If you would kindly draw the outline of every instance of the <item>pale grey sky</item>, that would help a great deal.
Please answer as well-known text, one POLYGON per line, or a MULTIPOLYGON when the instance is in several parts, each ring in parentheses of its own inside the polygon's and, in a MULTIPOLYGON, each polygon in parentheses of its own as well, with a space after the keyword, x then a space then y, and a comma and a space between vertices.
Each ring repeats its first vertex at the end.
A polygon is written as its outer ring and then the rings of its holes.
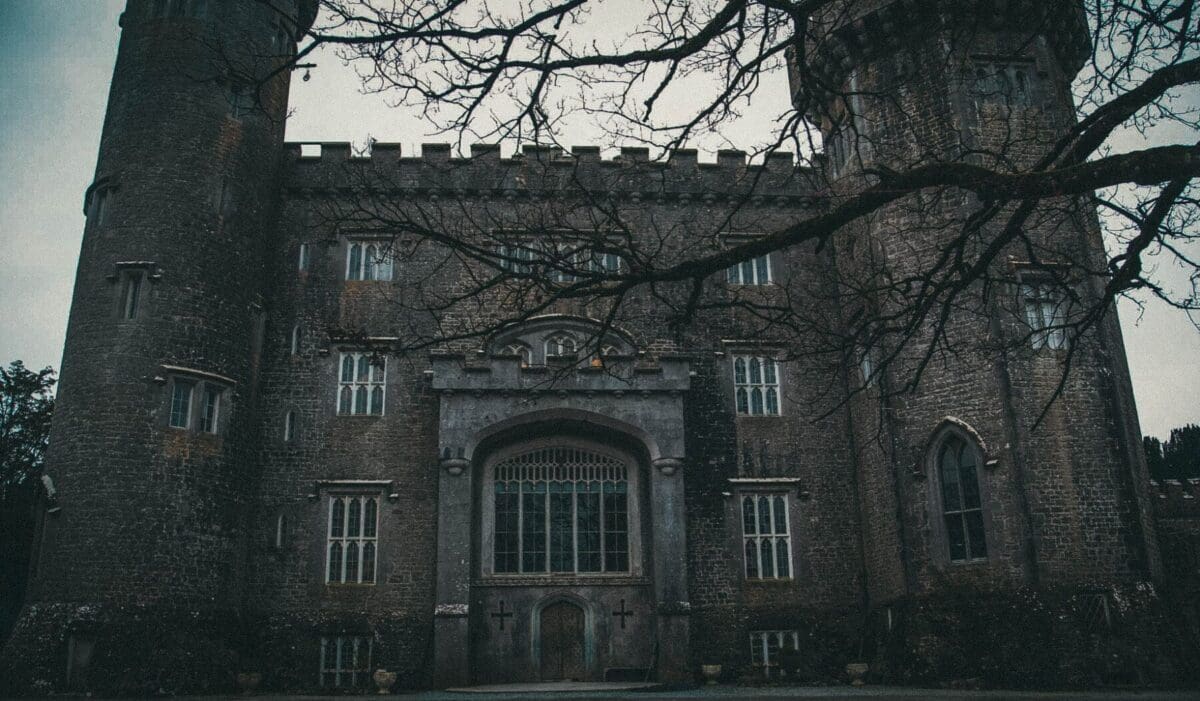
MULTIPOLYGON (((119 32, 117 19, 125 0, 0 0, 0 364, 21 358, 30 367, 59 366, 83 225, 82 196, 92 177, 119 32)), ((1200 422, 1200 336, 1185 315, 1152 302, 1140 317, 1133 305, 1122 303, 1120 310, 1143 432, 1163 436, 1174 426, 1200 422)), ((363 141, 368 137, 400 143, 410 151, 423 141, 447 141, 428 135, 429 127, 401 110, 389 108, 381 97, 358 95, 354 72, 327 54, 316 59, 319 65, 309 82, 294 81, 289 141, 363 141)), ((751 148, 786 101, 786 81, 782 75, 759 91, 745 118, 729 136, 738 147, 751 148)), ((580 125, 566 141, 571 144, 596 143, 600 133, 580 125)), ((701 147, 725 146, 714 142, 701 147)))

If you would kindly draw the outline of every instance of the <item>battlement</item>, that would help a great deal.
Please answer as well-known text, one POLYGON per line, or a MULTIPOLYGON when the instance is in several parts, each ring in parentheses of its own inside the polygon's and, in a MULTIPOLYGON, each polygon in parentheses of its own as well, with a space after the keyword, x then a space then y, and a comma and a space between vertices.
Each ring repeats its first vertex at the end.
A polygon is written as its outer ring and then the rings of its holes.
POLYGON ((455 156, 449 143, 422 144, 419 155, 406 155, 397 143, 374 143, 368 153, 357 153, 348 142, 296 143, 285 144, 287 160, 287 188, 292 191, 319 191, 372 184, 395 190, 412 189, 426 194, 443 188, 459 198, 495 192, 508 195, 532 191, 589 192, 618 192, 636 196, 659 196, 668 194, 718 199, 739 194, 797 203, 811 199, 814 188, 812 170, 800 167, 791 152, 771 152, 760 162, 752 162, 744 150, 719 150, 716 162, 702 162, 696 149, 678 149, 662 160, 651 160, 649 148, 622 148, 616 157, 602 158, 599 146, 574 146, 568 151, 555 146, 528 145, 511 157, 503 158, 498 144, 472 144, 469 157, 455 156))
POLYGON ((1169 479, 1160 481, 1156 480, 1150 480, 1153 508, 1158 518, 1200 518, 1200 477, 1181 480, 1169 479))

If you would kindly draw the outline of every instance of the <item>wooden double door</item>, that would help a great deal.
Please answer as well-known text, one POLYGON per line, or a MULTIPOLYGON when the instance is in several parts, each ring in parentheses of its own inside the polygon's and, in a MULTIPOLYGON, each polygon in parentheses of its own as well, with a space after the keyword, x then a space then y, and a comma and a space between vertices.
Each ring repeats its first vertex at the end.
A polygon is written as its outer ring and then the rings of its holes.
POLYGON ((583 609, 571 602, 561 601, 547 606, 540 613, 541 658, 540 663, 541 679, 546 681, 557 680, 582 680, 587 678, 585 658, 585 618, 583 609))

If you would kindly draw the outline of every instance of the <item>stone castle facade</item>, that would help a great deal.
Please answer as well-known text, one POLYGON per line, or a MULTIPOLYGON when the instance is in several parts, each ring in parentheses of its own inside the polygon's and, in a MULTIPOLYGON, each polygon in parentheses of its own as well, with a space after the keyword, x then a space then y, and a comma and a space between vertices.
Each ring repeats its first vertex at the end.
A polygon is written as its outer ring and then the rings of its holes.
MULTIPOLYGON (((931 364, 915 392, 880 399, 889 379, 839 357, 796 353, 737 310, 707 312, 682 329, 651 298, 635 297, 611 325, 600 325, 585 305, 561 305, 502 332, 399 357, 386 351, 402 327, 432 323, 405 306, 413 279, 451 292, 466 279, 434 248, 367 227, 329 224, 329 205, 371 191, 415 208, 443 206, 515 231, 551 207, 578 224, 600 197, 636 228, 689 231, 729 217, 728 235, 752 236, 811 216, 856 180, 854 160, 829 156, 831 190, 816 193, 787 155, 751 165, 736 151, 704 164, 688 151, 656 164, 639 148, 605 161, 597 150, 530 147, 511 159, 484 145, 459 158, 446 146, 426 145, 418 158, 381 143, 365 157, 344 144, 284 144, 288 76, 276 76, 253 95, 211 68, 214 45, 228 58, 276 53, 313 19, 314 2, 128 2, 80 259, 47 466, 45 510, 24 614, 4 652, 10 682, 25 690, 225 690, 238 670, 263 672, 266 687, 285 690, 365 687, 370 670, 393 669, 407 687, 570 678, 693 681, 701 664, 722 664, 723 675, 833 680, 848 661, 869 661, 879 679, 1091 682, 1124 672, 1100 663, 1109 640, 1141 640, 1138 626, 1114 627, 1118 600, 1141 612, 1161 575, 1149 489, 1119 329, 1111 314, 1079 349, 1067 386, 1037 431, 1032 425, 1059 378, 1065 352, 1051 341, 1000 354, 987 340, 1020 333, 1000 302, 951 326, 970 347, 931 364), (388 244, 405 251, 384 261, 373 254, 388 244)), ((979 20, 975 42, 944 54, 964 71, 1036 32, 1020 51, 1034 110, 1005 112, 972 104, 958 82, 922 68, 921 56, 953 45, 935 24, 945 4, 871 0, 830 21, 816 54, 826 79, 899 98, 863 104, 878 138, 856 158, 885 162, 912 146, 907 115, 924 115, 921 130, 955 129, 987 143, 997 122, 1054 135, 1074 119, 1068 88, 1089 47, 1076 4, 1011 3, 979 20)), ((791 247, 737 267, 724 282, 770 301, 815 306, 808 293, 867 272, 869 257, 904 272, 936 250, 968 203, 946 203, 898 244, 887 237, 917 216, 901 201, 836 236, 832 246, 791 247)), ((1030 234, 1048 243, 1102 254, 1094 213, 1042 216, 1030 234)), ((437 321, 458 330, 480 321, 449 317, 437 321)))

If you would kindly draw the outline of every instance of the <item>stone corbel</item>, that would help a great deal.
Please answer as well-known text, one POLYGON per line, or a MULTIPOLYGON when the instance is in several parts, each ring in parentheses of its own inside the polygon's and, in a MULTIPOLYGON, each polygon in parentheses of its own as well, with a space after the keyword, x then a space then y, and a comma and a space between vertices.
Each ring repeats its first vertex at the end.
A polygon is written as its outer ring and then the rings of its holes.
POLYGON ((440 465, 450 476, 460 476, 469 465, 469 460, 462 457, 448 457, 440 460, 440 465))
POLYGON ((683 467, 683 460, 678 458, 659 458, 652 461, 652 465, 660 471, 665 476, 673 476, 677 471, 683 467))

